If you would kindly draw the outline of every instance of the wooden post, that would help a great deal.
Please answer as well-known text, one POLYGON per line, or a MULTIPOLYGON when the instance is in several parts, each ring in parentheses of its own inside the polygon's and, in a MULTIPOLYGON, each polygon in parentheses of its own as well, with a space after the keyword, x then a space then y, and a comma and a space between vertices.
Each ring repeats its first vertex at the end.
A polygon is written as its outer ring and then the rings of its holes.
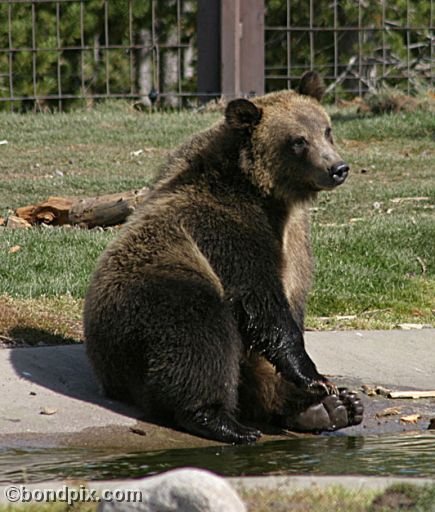
POLYGON ((241 33, 240 10, 240 0, 221 0, 221 17, 222 21, 221 34, 221 56, 222 84, 222 93, 226 99, 230 99, 240 96, 241 92, 240 87, 240 45, 241 33))
POLYGON ((220 42, 221 26, 221 0, 198 0, 197 25, 198 59, 197 70, 198 90, 199 94, 204 93, 204 96, 200 96, 200 101, 205 102, 214 96, 220 96, 221 90, 221 71, 220 67, 221 59, 221 46, 220 42))
POLYGON ((222 94, 228 99, 240 96, 259 95, 264 94, 264 0, 221 0, 221 18, 222 22, 221 33, 221 59, 222 81, 222 94))
MULTIPOLYGON (((264 0, 198 0, 198 92, 207 94, 220 93, 227 99, 243 96, 258 95, 264 94, 264 18, 265 4, 264 0)), ((205 95, 201 99, 206 100, 210 97, 205 95)))
POLYGON ((265 11, 264 0, 241 0, 240 14, 241 24, 240 59, 240 90, 243 96, 261 95, 264 94, 265 60, 264 41, 264 15, 265 11))

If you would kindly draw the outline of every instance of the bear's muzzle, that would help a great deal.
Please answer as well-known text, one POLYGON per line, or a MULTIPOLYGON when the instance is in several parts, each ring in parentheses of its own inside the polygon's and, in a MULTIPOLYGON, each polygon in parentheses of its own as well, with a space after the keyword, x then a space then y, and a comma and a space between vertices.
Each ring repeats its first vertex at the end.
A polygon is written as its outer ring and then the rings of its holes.
POLYGON ((347 177, 350 169, 348 164, 342 161, 335 164, 328 169, 329 173, 331 177, 334 181, 336 185, 339 185, 343 183, 347 177))

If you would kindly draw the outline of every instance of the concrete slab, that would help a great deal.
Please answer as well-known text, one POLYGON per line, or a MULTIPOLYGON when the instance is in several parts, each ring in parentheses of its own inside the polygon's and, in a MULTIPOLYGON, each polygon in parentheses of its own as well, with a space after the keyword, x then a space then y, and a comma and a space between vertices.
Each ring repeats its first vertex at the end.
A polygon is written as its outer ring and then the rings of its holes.
MULTIPOLYGON (((141 412, 135 408, 106 399, 101 395, 82 346, 78 345, 6 349, 0 351, 0 446, 10 446, 15 443, 36 446, 66 445, 120 448, 124 449, 161 449, 180 446, 184 447, 205 446, 214 443, 156 425, 140 421, 141 412), (147 435, 140 435, 142 429, 147 435)), ((308 350, 322 372, 337 377, 340 383, 355 386, 363 383, 405 388, 435 390, 435 329, 424 329, 411 331, 309 332, 306 337, 308 350)), ((424 417, 435 416, 434 401, 419 401, 424 407, 424 417)), ((381 408, 386 405, 381 400, 375 407, 381 408)), ((359 426, 351 431, 358 432, 359 426)))
POLYGON ((149 450, 191 446, 207 446, 211 442, 154 424, 141 422, 142 413, 139 409, 125 404, 107 399, 101 392, 85 353, 84 345, 65 345, 26 348, 0 349, 0 447, 45 447, 66 446, 119 449, 124 451, 145 449, 149 450))
POLYGON ((0 373, 2 377, 0 384, 0 434, 32 432, 47 434, 61 432, 69 433, 80 432, 86 426, 103 427, 111 424, 131 426, 136 423, 135 418, 140 414, 135 409, 107 399, 100 393, 98 385, 88 362, 82 345, 46 346, 45 347, 5 349, 0 351, 0 373))
POLYGON ((357 331, 323 332, 307 332, 306 337, 307 350, 315 361, 321 373, 357 378, 365 383, 374 383, 380 385, 404 388, 435 390, 435 329, 422 329, 420 330, 357 331))

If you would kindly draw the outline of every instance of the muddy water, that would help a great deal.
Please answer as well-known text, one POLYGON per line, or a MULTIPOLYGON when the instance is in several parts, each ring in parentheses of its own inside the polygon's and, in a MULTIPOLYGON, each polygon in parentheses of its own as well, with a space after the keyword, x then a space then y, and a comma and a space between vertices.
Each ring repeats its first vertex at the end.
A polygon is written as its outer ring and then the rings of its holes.
POLYGON ((45 480, 58 480, 66 478, 78 478, 90 480, 134 478, 182 466, 194 466, 208 469, 227 476, 279 474, 323 474, 328 475, 357 474, 362 475, 435 477, 435 432, 429 430, 425 433, 360 437, 336 436, 324 436, 275 441, 249 446, 225 446, 190 449, 184 449, 122 454, 99 450, 53 449, 0 449, 0 483, 38 482, 45 480))

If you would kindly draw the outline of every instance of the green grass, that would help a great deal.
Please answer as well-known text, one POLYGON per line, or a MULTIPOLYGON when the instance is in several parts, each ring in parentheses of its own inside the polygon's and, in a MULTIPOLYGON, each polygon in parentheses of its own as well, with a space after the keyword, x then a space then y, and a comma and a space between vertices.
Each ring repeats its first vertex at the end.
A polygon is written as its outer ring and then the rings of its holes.
POLYGON ((138 112, 124 102, 104 104, 89 112, 81 111, 65 114, 21 114, 0 113, 0 140, 6 139, 9 144, 0 146, 0 215, 5 215, 7 210, 35 202, 51 195, 76 196, 97 194, 128 190, 146 185, 153 181, 168 151, 191 134, 209 126, 218 117, 215 113, 198 115, 191 112, 155 113, 151 115, 138 112), (144 150, 140 155, 134 155, 138 150, 144 150))
POLYGON ((11 230, 3 229, 0 241, 0 251, 3 263, 0 267, 0 284, 2 293, 13 297, 32 298, 43 296, 50 296, 69 295, 73 297, 83 297, 85 292, 88 279, 98 257, 114 234, 110 231, 84 230, 77 228, 70 229, 60 228, 40 228, 29 230, 11 230), (9 253, 10 247, 20 246, 20 251, 9 253))
POLYGON ((72 509, 76 512, 95 512, 97 509, 97 504, 83 503, 74 503, 73 507, 65 503, 52 503, 48 504, 44 503, 30 504, 28 503, 24 505, 13 504, 9 505, 0 505, 0 512, 70 512, 72 509))
MULTIPOLYGON (((334 129, 341 154, 352 164, 352 174, 345 184, 334 192, 321 194, 313 209, 313 240, 316 263, 315 281, 308 308, 308 328, 391 328, 400 323, 433 324, 435 308, 435 217, 435 116, 428 110, 410 113, 361 118, 341 111, 334 112, 334 129)), ((104 104, 91 111, 79 111, 67 114, 0 114, 0 140, 7 139, 9 144, 0 146, 0 216, 18 207, 40 201, 51 195, 66 196, 86 196, 128 190, 146 185, 155 179, 168 151, 192 134, 210 125, 219 117, 219 113, 138 113, 125 102, 104 104)), ((58 310, 65 322, 65 304, 71 301, 71 315, 77 318, 89 277, 98 256, 117 232, 58 228, 40 228, 13 231, 0 227, 0 314, 4 297, 10 315, 12 303, 16 305, 18 318, 22 320, 37 301, 45 304, 51 314, 46 316, 42 327, 50 333, 49 317, 58 310), (20 246, 17 252, 9 252, 13 246, 20 246)), ((75 320, 73 329, 63 329, 65 336, 81 338, 75 320)), ((0 336, 10 336, 11 322, 6 329, 0 320, 0 336)), ((38 328, 38 321, 34 316, 28 327, 38 328)))
POLYGON ((391 139, 405 139, 410 142, 417 142, 420 140, 434 140, 434 135, 435 125, 433 109, 428 109, 420 111, 392 114, 387 114, 379 116, 360 116, 362 117, 334 115, 332 119, 336 121, 335 127, 335 131, 338 135, 349 139, 365 141, 383 141, 391 139))
MULTIPOLYGON (((291 492, 279 489, 269 490, 252 490, 240 492, 240 496, 245 503, 248 512, 341 512, 394 512, 398 510, 406 510, 410 512, 435 512, 435 486, 431 485, 423 486, 417 486, 410 484, 395 484, 381 492, 364 489, 356 490, 349 490, 339 486, 330 486, 323 489, 313 488, 291 492)), ((73 507, 63 503, 40 504, 12 505, 0 505, 0 512, 40 512, 67 512, 72 509, 81 512, 91 512, 97 509, 97 504, 83 503, 74 503, 73 507)))
POLYGON ((414 223, 412 217, 406 214, 391 215, 379 214, 373 217, 368 216, 362 221, 343 225, 338 227, 316 225, 313 235, 317 260, 316 266, 315 283, 310 302, 310 314, 314 316, 357 315, 356 324, 371 320, 371 327, 380 328, 406 322, 415 323, 432 321, 435 304, 435 282, 433 274, 435 256, 433 248, 435 237, 435 221, 427 215, 420 215, 418 222, 414 223))
POLYGON ((435 486, 431 485, 420 487, 410 484, 394 484, 382 492, 378 492, 366 489, 354 490, 347 489, 338 485, 327 487, 323 489, 313 488, 292 492, 281 491, 279 488, 275 490, 256 490, 242 493, 242 497, 247 505, 248 512, 331 512, 395 512, 399 510, 407 510, 411 512, 435 512, 435 486))

